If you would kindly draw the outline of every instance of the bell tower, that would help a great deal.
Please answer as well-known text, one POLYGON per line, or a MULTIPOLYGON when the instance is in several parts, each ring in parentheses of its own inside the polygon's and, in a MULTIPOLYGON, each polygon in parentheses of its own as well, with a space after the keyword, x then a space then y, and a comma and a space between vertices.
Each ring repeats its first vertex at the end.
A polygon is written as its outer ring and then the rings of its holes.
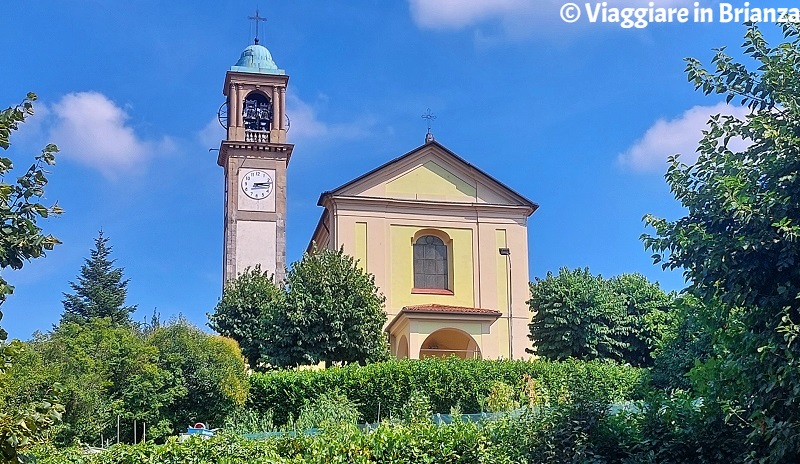
POLYGON ((286 263, 285 245, 286 241, 286 171, 294 146, 286 143, 287 121, 285 109, 286 92, 289 76, 275 64, 269 50, 256 41, 245 49, 238 62, 227 71, 223 91, 226 101, 219 110, 219 121, 227 131, 227 138, 221 142, 217 163, 225 170, 223 281, 228 282, 249 267, 260 265, 261 269, 274 274, 276 282, 283 281, 286 263))

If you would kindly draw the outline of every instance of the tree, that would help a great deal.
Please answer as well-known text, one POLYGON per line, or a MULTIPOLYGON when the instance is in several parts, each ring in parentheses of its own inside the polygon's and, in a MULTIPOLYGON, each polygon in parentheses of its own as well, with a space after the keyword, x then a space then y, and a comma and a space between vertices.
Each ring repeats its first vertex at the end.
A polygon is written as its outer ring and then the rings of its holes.
POLYGON ((622 274, 609 280, 610 289, 623 298, 625 314, 624 323, 626 333, 621 338, 625 345, 622 351, 622 359, 629 364, 640 367, 648 367, 653 365, 653 352, 666 322, 672 312, 673 298, 665 293, 656 283, 651 283, 642 274, 633 274, 622 274))
MULTIPOLYGON (((45 165, 55 165, 55 154, 58 150, 55 145, 48 144, 23 175, 17 178, 15 183, 5 182, 5 176, 13 170, 12 160, 0 156, 0 269, 21 269, 27 260, 41 257, 60 243, 54 236, 43 233, 36 221, 63 213, 58 204, 48 207, 38 201, 44 196, 44 188, 47 183, 45 165)), ((0 457, 10 462, 21 460, 25 449, 40 439, 43 431, 59 419, 60 407, 51 401, 42 401, 40 397, 35 403, 14 408, 3 407, 0 411, 0 457)), ((29 92, 23 102, 16 106, 0 111, 0 148, 7 150, 10 146, 10 135, 29 116, 33 114, 33 103, 37 98, 35 94, 29 92)), ((4 389, 6 370, 13 366, 23 347, 19 340, 7 343, 8 333, 0 326, 0 392, 4 389)), ((12 292, 14 288, 0 275, 0 306, 12 292)), ((0 310, 0 321, 4 316, 0 310)))
POLYGON ((243 406, 247 397, 249 387, 244 358, 235 340, 220 336, 207 334, 182 319, 178 320, 155 330, 148 338, 148 343, 158 349, 158 365, 170 373, 182 390, 182 394, 167 405, 163 414, 172 426, 177 429, 199 422, 221 426, 227 417, 243 406))
POLYGON ((38 334, 33 341, 25 343, 26 349, 10 371, 11 380, 0 393, 0 404, 23 405, 45 396, 55 383, 60 385, 60 397, 65 407, 62 422, 53 429, 52 440, 59 445, 82 443, 99 445, 102 436, 107 440, 116 438, 117 417, 121 418, 121 440, 130 443, 134 436, 134 420, 138 425, 136 436, 141 440, 145 424, 148 439, 160 439, 199 421, 221 425, 226 417, 244 404, 248 391, 248 381, 243 357, 235 342, 228 338, 207 334, 181 320, 162 326, 145 336, 133 326, 113 323, 110 318, 95 318, 80 323, 64 322, 47 334, 38 334))
POLYGON ((287 275, 285 304, 282 309, 273 313, 267 336, 270 341, 266 348, 269 362, 277 366, 290 366, 325 362, 327 366, 335 362, 356 362, 361 364, 383 360, 388 356, 388 344, 382 330, 387 318, 383 308, 385 298, 378 291, 372 275, 359 268, 354 258, 344 254, 343 250, 315 249, 305 254, 301 260, 293 264, 287 275))
MULTIPOLYGON (((59 152, 55 145, 49 144, 43 149, 41 154, 35 158, 35 163, 13 184, 5 183, 5 176, 11 172, 13 165, 9 158, 0 157, 0 203, 0 218, 2 230, 0 237, 0 268, 20 269, 27 260, 44 256, 45 252, 51 250, 60 242, 51 235, 45 235, 37 224, 37 219, 61 214, 62 210, 57 204, 49 207, 35 201, 43 197, 47 180, 44 165, 55 165, 55 153, 59 152)), ((10 147, 10 135, 26 117, 33 114, 33 103, 38 97, 30 92, 20 105, 0 111, 0 147, 6 150, 10 147)), ((0 276, 0 305, 14 289, 0 276)), ((6 332, 0 332, 0 340, 5 340, 6 332)))
POLYGON ((668 326, 672 316, 673 297, 663 292, 656 283, 651 283, 641 274, 622 274, 607 280, 600 276, 594 276, 586 269, 569 270, 563 267, 555 277, 549 272, 545 279, 537 279, 531 286, 532 299, 528 302, 534 315, 530 327, 529 338, 534 342, 534 349, 527 350, 550 359, 561 360, 571 357, 581 359, 610 359, 641 367, 650 367, 653 362, 653 352, 668 326))
POLYGON ((131 322, 130 314, 136 310, 136 306, 124 306, 127 292, 128 279, 123 280, 123 268, 113 268, 115 260, 108 260, 113 247, 108 245, 108 239, 101 230, 95 240, 95 247, 81 268, 78 283, 70 282, 70 286, 75 293, 71 294, 65 293, 63 302, 64 310, 61 321, 78 322, 85 322, 92 319, 107 317, 117 324, 127 324, 131 322))
POLYGON ((588 268, 572 270, 561 268, 556 276, 549 272, 544 279, 537 278, 531 285, 531 298, 528 302, 534 315, 532 321, 529 325, 530 331, 529 337, 535 347, 526 351, 554 360, 573 358, 588 360, 602 358, 621 360, 626 346, 622 339, 626 333, 626 315, 623 297, 614 292, 608 281, 599 276, 592 275, 588 268))
POLYGON ((783 24, 785 42, 772 48, 755 25, 748 26, 743 47, 745 56, 755 61, 753 72, 720 49, 715 52, 712 71, 705 70, 697 59, 687 59, 688 79, 706 94, 724 94, 729 102, 735 98, 753 111, 742 120, 729 116, 713 116, 700 142, 698 161, 690 167, 674 157, 665 177, 674 195, 689 212, 675 222, 646 215, 646 223, 655 229, 655 236, 642 236, 647 247, 654 251, 654 260, 669 269, 682 269, 690 283, 690 291, 721 316, 716 318, 727 325, 714 332, 715 356, 706 363, 704 393, 727 406, 729 415, 749 426, 750 462, 800 462, 800 331, 800 129, 800 34, 796 23, 783 24), (728 143, 735 138, 744 139, 750 146, 735 152, 728 143))
MULTIPOLYGON (((5 177, 14 168, 10 158, 0 157, 0 224, 0 269, 8 268, 19 269, 23 267, 25 261, 43 256, 47 250, 52 250, 59 241, 51 235, 44 235, 41 228, 37 225, 37 219, 61 214, 62 210, 56 205, 49 207, 35 201, 44 195, 44 188, 47 183, 45 165, 55 165, 55 154, 58 150, 55 145, 50 144, 43 149, 41 154, 35 158, 35 163, 13 184, 5 183, 5 177)), ((0 111, 0 148, 7 150, 10 146, 10 135, 26 117, 33 114, 33 103, 37 98, 35 94, 29 93, 20 105, 0 111)), ((12 292, 14 288, 0 275, 0 306, 12 292)), ((0 343, 7 341, 7 333, 0 327, 0 343)), ((6 363, 4 350, 0 371, 6 363)))
POLYGON ((658 313, 661 319, 654 324, 661 327, 656 331, 659 335, 654 341, 653 360, 651 372, 651 384, 657 388, 668 390, 679 389, 689 391, 692 387, 691 382, 687 375, 698 363, 703 363, 713 354, 712 343, 714 332, 724 325, 717 321, 711 321, 706 318, 717 312, 707 308, 696 298, 689 294, 683 294, 673 301, 673 311, 658 313))
MULTIPOLYGON (((167 408, 185 394, 185 389, 173 373, 160 365, 158 348, 148 343, 132 326, 113 323, 110 318, 94 318, 81 323, 63 322, 51 333, 37 336, 35 340, 27 344, 27 351, 35 353, 27 362, 19 364, 12 372, 16 379, 17 395, 39 397, 52 383, 61 385, 61 399, 65 408, 62 423, 54 429, 53 440, 59 444, 87 443, 99 445, 101 436, 109 439, 116 436, 117 416, 122 419, 122 440, 130 442, 133 437, 133 420, 147 423, 147 436, 154 439, 174 432, 167 416, 167 408)), ((137 435, 141 438, 141 427, 137 435)))
POLYGON ((222 335, 236 340, 252 369, 262 370, 267 360, 263 359, 267 342, 268 327, 272 324, 272 314, 283 307, 285 296, 283 289, 273 282, 273 277, 265 271, 261 271, 259 267, 249 268, 225 285, 222 297, 209 317, 209 327, 222 335))

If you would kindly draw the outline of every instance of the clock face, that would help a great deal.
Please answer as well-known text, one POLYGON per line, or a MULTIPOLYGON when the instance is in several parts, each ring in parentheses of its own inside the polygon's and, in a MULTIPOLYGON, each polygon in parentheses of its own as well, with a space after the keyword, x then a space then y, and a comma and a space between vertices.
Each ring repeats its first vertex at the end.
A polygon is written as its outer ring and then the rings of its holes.
POLYGON ((266 198, 272 193, 274 184, 272 177, 267 172, 260 170, 254 170, 245 174, 241 182, 242 191, 249 197, 258 200, 266 198))

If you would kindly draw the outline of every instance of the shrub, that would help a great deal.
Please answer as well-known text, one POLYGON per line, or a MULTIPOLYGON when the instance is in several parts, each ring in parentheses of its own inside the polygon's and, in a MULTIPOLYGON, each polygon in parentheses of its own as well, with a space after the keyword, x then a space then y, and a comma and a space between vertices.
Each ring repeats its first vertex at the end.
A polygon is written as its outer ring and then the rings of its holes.
POLYGON ((62 422, 54 429, 53 440, 61 445, 75 442, 98 444, 101 436, 109 437, 115 434, 117 416, 121 417, 123 426, 120 433, 125 440, 133 437, 132 421, 147 422, 147 435, 153 437, 170 433, 169 427, 162 421, 165 409, 181 391, 173 376, 157 364, 158 350, 144 341, 131 327, 114 324, 110 318, 98 318, 80 324, 69 322, 62 323, 51 333, 41 336, 26 345, 29 351, 25 362, 16 367, 13 373, 15 380, 14 388, 24 397, 44 397, 56 382, 62 386, 60 398, 65 408, 62 422))
POLYGON ((629 434, 623 424, 619 424, 608 413, 608 404, 591 400, 526 411, 520 418, 512 418, 506 422, 509 429, 503 439, 495 439, 503 444, 505 449, 509 449, 515 462, 545 463, 591 463, 620 462, 631 451, 619 445, 626 442, 625 437, 629 434))
POLYGON ((264 415, 252 409, 239 408, 226 418, 223 427, 223 431, 227 433, 243 434, 258 433, 266 433, 276 431, 271 411, 267 411, 264 415))
POLYGON ((50 446, 37 449, 36 454, 38 464, 88 464, 147 463, 172 464, 197 463, 218 463, 222 464, 243 463, 253 464, 287 462, 279 458, 276 441, 253 441, 232 435, 222 434, 207 440, 193 438, 183 443, 179 443, 174 438, 162 445, 157 445, 152 442, 129 445, 123 444, 115 445, 100 454, 87 454, 81 448, 56 449, 50 446))
POLYGON ((358 409, 358 405, 349 400, 346 396, 337 391, 325 393, 310 402, 306 403, 300 411, 298 418, 295 424, 297 430, 304 430, 316 428, 322 428, 334 425, 346 424, 355 425, 358 423, 360 416, 358 409))
POLYGON ((430 422, 432 414, 430 400, 428 396, 418 391, 414 391, 409 398, 407 402, 403 407, 401 411, 401 416, 404 421, 411 424, 430 422))
POLYGON ((745 423, 739 419, 725 421, 720 405, 693 396, 681 391, 677 391, 669 394, 659 393, 652 394, 644 401, 638 403, 635 411, 624 414, 632 427, 637 433, 634 446, 629 446, 630 451, 635 458, 631 462, 640 462, 694 464, 730 463, 742 462, 741 456, 745 454, 747 449, 745 423))
POLYGON ((513 387, 503 382, 496 381, 491 385, 489 394, 486 398, 485 404, 486 408, 489 412, 504 412, 519 408, 519 402, 516 400, 517 394, 513 387))
POLYGON ((715 327, 725 327, 724 321, 715 320, 717 312, 714 308, 702 303, 692 296, 687 294, 675 299, 675 310, 670 314, 670 318, 665 324, 665 329, 654 353, 654 364, 651 370, 652 385, 656 388, 667 390, 677 389, 688 390, 692 387, 688 374, 695 366, 709 359, 713 353, 713 340, 715 327))
POLYGON ((448 413, 452 407, 458 406, 465 414, 482 412, 481 404, 490 393, 492 384, 497 381, 510 385, 518 392, 527 392, 530 388, 530 379, 535 379, 535 389, 540 403, 555 403, 567 401, 571 398, 592 397, 602 400, 619 401, 636 396, 644 370, 600 361, 586 362, 572 360, 561 362, 533 361, 492 361, 429 358, 422 360, 393 360, 361 367, 354 365, 315 371, 285 370, 253 374, 250 379, 251 387, 249 407, 263 413, 272 409, 276 425, 286 424, 290 415, 297 418, 301 407, 326 392, 338 390, 358 405, 362 420, 373 422, 378 419, 379 409, 381 418, 398 415, 415 390, 428 395, 433 413, 448 413))
MULTIPOLYGON (((63 450, 44 448, 38 449, 39 463, 46 464, 175 463, 396 463, 479 463, 490 464, 533 463, 571 464, 602 463, 638 464, 645 463, 674 464, 739 462, 732 458, 742 451, 742 439, 747 430, 718 423, 703 404, 683 394, 671 396, 658 396, 637 403, 636 407, 612 413, 607 403, 591 400, 530 409, 477 423, 456 420, 448 425, 435 425, 431 420, 384 421, 374 430, 360 431, 350 423, 329 426, 319 435, 294 434, 289 433, 259 441, 251 441, 232 435, 218 435, 208 440, 192 439, 182 444, 172 439, 162 446, 150 444, 117 445, 100 454, 87 455, 74 448, 63 450)), ((413 403, 424 403, 424 395, 415 393, 413 403)))
POLYGON ((446 426, 437 426, 428 421, 424 423, 404 424, 382 424, 372 432, 362 432, 350 424, 331 429, 318 436, 291 435, 259 441, 253 441, 232 435, 218 435, 208 440, 192 439, 182 443, 172 440, 163 445, 146 444, 130 445, 116 445, 101 453, 90 455, 77 448, 58 450, 51 447, 40 448, 37 453, 39 464, 91 464, 136 463, 182 464, 187 463, 253 464, 304 463, 322 464, 337 463, 460 463, 511 464, 506 451, 492 442, 480 424, 459 422, 446 426))

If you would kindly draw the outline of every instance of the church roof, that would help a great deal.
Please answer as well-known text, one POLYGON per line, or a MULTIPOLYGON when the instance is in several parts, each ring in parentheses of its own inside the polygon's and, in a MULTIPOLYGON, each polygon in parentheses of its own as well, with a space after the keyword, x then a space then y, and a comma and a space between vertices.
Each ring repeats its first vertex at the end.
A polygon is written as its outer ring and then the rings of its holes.
POLYGON ((245 48, 236 64, 229 70, 236 72, 241 72, 265 74, 271 74, 284 75, 285 71, 278 68, 273 59, 271 54, 267 48, 258 44, 254 44, 245 48))
POLYGON ((496 310, 436 304, 423 304, 403 307, 385 328, 384 331, 388 333, 392 332, 393 328, 403 320, 421 318, 427 319, 432 318, 439 319, 443 318, 448 319, 452 316, 456 316, 460 319, 485 320, 490 319, 496 319, 500 317, 502 313, 496 310))
POLYGON ((425 304, 421 305, 406 306, 402 308, 402 312, 419 312, 445 314, 478 314, 495 315, 499 316, 501 313, 498 311, 489 309, 455 306, 436 304, 425 304))
POLYGON ((424 144, 396 158, 391 160, 364 174, 332 190, 326 191, 321 194, 318 201, 318 206, 324 206, 323 202, 324 198, 342 193, 350 187, 355 185, 372 177, 381 171, 385 170, 402 161, 415 155, 424 149, 431 147, 437 148, 439 152, 450 158, 456 162, 475 172, 480 176, 504 190, 522 205, 530 207, 530 215, 540 206, 538 204, 530 200, 459 156, 435 140, 431 139, 424 144))

